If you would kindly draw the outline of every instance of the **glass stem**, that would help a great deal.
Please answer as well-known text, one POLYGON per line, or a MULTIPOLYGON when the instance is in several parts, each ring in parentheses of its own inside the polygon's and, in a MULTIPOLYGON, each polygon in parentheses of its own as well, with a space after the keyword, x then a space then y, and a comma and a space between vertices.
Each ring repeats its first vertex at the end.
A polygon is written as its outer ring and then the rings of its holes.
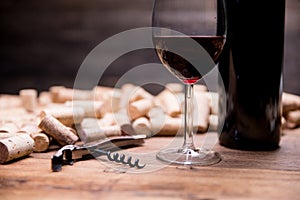
POLYGON ((183 150, 191 149, 194 150, 195 148, 193 138, 193 103, 194 97, 193 92, 194 92, 193 88, 193 84, 185 84, 185 104, 184 113, 184 139, 183 150))

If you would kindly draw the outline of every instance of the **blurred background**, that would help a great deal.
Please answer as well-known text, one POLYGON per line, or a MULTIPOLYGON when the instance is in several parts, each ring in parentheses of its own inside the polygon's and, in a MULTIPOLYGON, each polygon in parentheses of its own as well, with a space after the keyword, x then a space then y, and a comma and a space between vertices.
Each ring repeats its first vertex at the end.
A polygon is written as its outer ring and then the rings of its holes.
MULTIPOLYGON (((151 16, 153 0, 132 0, 128 1, 120 0, 42 0, 0 0, 0 93, 16 94, 21 88, 35 88, 40 91, 45 90, 54 85, 63 85, 72 88, 77 71, 88 53, 101 42, 109 37, 126 30, 140 27, 151 26, 151 16)), ((300 86, 299 82, 300 72, 299 62, 300 42, 300 0, 286 0, 286 17, 284 75, 284 91, 300 95, 300 86)), ((133 67, 147 63, 158 62, 155 52, 151 50, 138 50, 122 56, 111 65, 101 80, 100 85, 113 86, 121 75, 133 67)))

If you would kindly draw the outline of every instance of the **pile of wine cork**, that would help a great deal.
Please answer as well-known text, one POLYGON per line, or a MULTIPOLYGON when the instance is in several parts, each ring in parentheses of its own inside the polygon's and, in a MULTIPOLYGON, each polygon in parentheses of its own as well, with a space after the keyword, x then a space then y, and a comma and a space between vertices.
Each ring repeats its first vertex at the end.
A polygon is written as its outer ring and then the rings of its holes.
MULTIPOLYGON (((143 134, 148 137, 159 136, 173 136, 183 134, 184 120, 184 96, 183 85, 175 83, 168 83, 165 87, 158 95, 153 95, 141 87, 131 84, 125 84, 120 88, 114 88, 99 86, 94 87, 92 90, 83 90, 68 88, 61 86, 54 86, 49 88, 49 91, 43 91, 38 94, 36 90, 32 89, 25 89, 20 91, 18 96, 0 95, 0 107, 4 110, 0 114, 0 163, 5 163, 19 158, 28 156, 31 152, 45 152, 50 150, 51 145, 61 146, 81 142, 87 143, 96 141, 107 137, 139 134, 143 134)), ((209 92, 205 86, 198 84, 194 86, 193 115, 194 132, 204 133, 210 130, 217 130, 218 126, 218 94, 214 92, 209 92)), ((295 95, 284 93, 282 98, 283 110, 283 119, 285 128, 294 128, 300 125, 300 97, 295 95)))
MULTIPOLYGON (((141 87, 131 84, 125 84, 120 88, 113 88, 98 86, 89 91, 87 90, 79 90, 67 88, 60 86, 51 87, 49 91, 48 100, 46 98, 46 93, 43 94, 43 101, 46 107, 41 113, 42 117, 48 113, 65 125, 71 127, 75 124, 77 132, 80 137, 84 142, 96 139, 96 134, 100 138, 108 135, 133 134, 144 134, 150 137, 156 135, 174 135, 182 133, 183 123, 183 102, 184 98, 183 89, 183 85, 175 83, 171 83, 166 85, 165 89, 155 96, 154 96, 141 87), (66 122, 65 116, 70 116, 70 121, 66 122)), ((195 92, 194 111, 195 109, 194 125, 195 131, 204 132, 209 128, 216 129, 218 120, 217 118, 218 95, 215 93, 207 92, 207 88, 202 85, 195 85, 195 92)))

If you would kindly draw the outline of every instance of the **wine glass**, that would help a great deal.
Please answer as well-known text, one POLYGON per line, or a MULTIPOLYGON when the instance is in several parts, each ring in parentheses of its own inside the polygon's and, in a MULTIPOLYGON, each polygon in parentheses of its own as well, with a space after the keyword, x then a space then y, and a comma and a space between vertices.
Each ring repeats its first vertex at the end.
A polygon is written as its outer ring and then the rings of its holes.
POLYGON ((225 10, 224 0, 155 0, 152 16, 153 36, 153 40, 156 52, 160 60, 165 67, 185 85, 184 133, 184 141, 182 146, 177 148, 169 148, 159 151, 156 156, 159 159, 168 163, 186 165, 209 165, 217 163, 221 160, 220 154, 214 151, 196 147, 194 143, 193 134, 193 85, 197 82, 217 64, 219 56, 223 48, 225 41, 226 27, 225 10), (202 55, 191 42, 191 40, 199 46, 205 51, 206 59, 199 61, 202 55), (208 59, 213 60, 211 65, 205 64, 208 59))

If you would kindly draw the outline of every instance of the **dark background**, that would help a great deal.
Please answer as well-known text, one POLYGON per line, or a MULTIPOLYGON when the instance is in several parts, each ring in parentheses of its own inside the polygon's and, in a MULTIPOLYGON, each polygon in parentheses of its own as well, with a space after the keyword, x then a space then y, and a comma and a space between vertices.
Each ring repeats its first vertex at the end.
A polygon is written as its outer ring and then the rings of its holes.
MULTIPOLYGON (((126 30, 139 27, 151 26, 151 16, 153 0, 133 0, 127 1, 119 0, 27 0, 0 0, 0 93, 16 93, 23 88, 35 88, 39 90, 46 90, 53 85, 64 85, 69 87, 73 86, 76 73, 87 54, 101 42, 109 37, 126 30)), ((300 74, 299 60, 300 44, 300 0, 286 0, 286 21, 285 44, 284 75, 284 91, 300 94, 300 86, 299 82, 300 74)), ((140 50, 123 56, 114 62, 105 75, 100 84, 109 86, 113 86, 120 76, 128 70, 137 65, 158 61, 153 50, 140 50)))

